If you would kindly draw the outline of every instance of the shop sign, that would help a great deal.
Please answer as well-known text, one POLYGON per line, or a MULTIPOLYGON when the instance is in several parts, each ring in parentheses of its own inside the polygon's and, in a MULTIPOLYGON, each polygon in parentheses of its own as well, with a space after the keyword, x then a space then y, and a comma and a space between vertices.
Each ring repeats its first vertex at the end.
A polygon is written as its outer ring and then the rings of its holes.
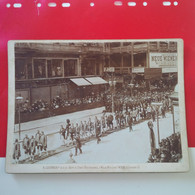
POLYGON ((152 68, 172 68, 177 67, 177 53, 149 53, 149 67, 152 68))
POLYGON ((115 72, 115 67, 104 67, 104 72, 115 72))
POLYGON ((144 73, 144 67, 135 67, 133 68, 132 69, 132 73, 144 73))

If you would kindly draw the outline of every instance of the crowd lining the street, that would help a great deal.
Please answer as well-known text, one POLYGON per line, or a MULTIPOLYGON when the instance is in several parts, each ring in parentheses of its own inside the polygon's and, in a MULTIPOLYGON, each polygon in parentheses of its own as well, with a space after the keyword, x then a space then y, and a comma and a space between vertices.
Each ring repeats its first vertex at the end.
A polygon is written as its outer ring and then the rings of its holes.
POLYGON ((59 96, 57 96, 51 100, 53 101, 51 103, 49 106, 48 102, 42 99, 37 100, 30 106, 27 100, 21 105, 20 112, 23 113, 31 113, 44 111, 49 110, 54 110, 60 108, 67 108, 73 106, 77 106, 83 104, 89 104, 97 102, 101 102, 102 100, 102 96, 98 95, 96 96, 87 96, 84 98, 75 98, 68 100, 59 96))
POLYGON ((171 163, 178 162, 182 157, 181 142, 180 133, 176 133, 164 139, 162 139, 159 145, 160 147, 156 149, 155 148, 154 154, 151 153, 148 160, 149 163, 167 162, 173 162, 171 163))

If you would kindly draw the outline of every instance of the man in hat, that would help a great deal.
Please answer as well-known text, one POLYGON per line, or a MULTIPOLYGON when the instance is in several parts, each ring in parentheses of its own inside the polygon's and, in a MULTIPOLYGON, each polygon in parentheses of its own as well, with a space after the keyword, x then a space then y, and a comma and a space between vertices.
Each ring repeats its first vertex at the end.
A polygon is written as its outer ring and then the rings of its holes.
POLYGON ((75 156, 77 156, 78 148, 80 152, 81 155, 82 153, 82 149, 81 148, 82 146, 79 134, 77 133, 74 139, 75 139, 76 143, 75 148, 75 156))
POLYGON ((97 139, 97 143, 98 145, 101 140, 100 138, 101 134, 101 126, 100 122, 97 118, 96 116, 95 125, 95 134, 97 139))
POLYGON ((86 121, 84 121, 83 128, 84 139, 85 138, 87 138, 88 129, 88 125, 86 121))
POLYGON ((30 158, 33 162, 35 153, 36 148, 35 143, 35 139, 33 135, 30 140, 30 144, 29 151, 30 158))
POLYGON ((89 116, 88 124, 88 128, 90 136, 92 136, 93 132, 93 122, 92 122, 90 117, 89 116))
POLYGON ((105 133, 106 124, 105 113, 104 113, 101 118, 101 122, 102 132, 105 133))
POLYGON ((79 127, 78 123, 76 123, 75 132, 77 134, 80 136, 81 132, 80 125, 79 127))
POLYGON ((18 164, 20 156, 21 156, 20 146, 20 142, 19 144, 18 139, 16 139, 14 144, 14 148, 13 159, 14 159, 16 164, 18 164))
POLYGON ((132 126, 133 120, 129 112, 127 116, 127 121, 129 128, 130 133, 132 130, 133 132, 132 126))
POLYGON ((23 147, 25 154, 25 158, 26 158, 30 157, 28 156, 29 152, 29 146, 30 142, 27 134, 26 134, 24 139, 23 140, 23 147))
POLYGON ((74 136, 76 132, 75 128, 74 123, 72 123, 70 128, 70 132, 69 130, 71 141, 75 140, 74 139, 74 136))
MULTIPOLYGON (((66 128, 62 127, 64 126, 62 124, 60 130, 60 135, 64 136, 63 137, 63 145, 65 145, 66 133, 66 128)), ((61 136, 60 137, 61 139, 61 136)))
POLYGON ((39 154, 40 150, 40 138, 41 134, 39 130, 38 130, 36 134, 35 135, 35 146, 37 150, 37 154, 39 154))
POLYGON ((40 157, 42 155, 42 151, 45 150, 47 154, 47 137, 44 133, 43 130, 40 137, 40 149, 41 153, 40 151, 40 157))
POLYGON ((83 139, 84 135, 84 125, 82 121, 80 121, 80 126, 79 124, 80 128, 80 133, 83 139))
POLYGON ((66 140, 69 136, 69 134, 70 128, 71 126, 70 121, 68 118, 66 121, 66 129, 67 133, 66 140))

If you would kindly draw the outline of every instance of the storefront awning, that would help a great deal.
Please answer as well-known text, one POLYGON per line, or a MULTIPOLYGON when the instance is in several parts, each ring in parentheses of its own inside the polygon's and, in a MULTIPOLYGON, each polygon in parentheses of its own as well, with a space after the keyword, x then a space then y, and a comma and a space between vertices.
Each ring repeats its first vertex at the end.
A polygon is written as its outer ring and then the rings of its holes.
POLYGON ((92 84, 90 83, 86 80, 83 78, 76 78, 72 79, 69 79, 76 84, 78 86, 87 86, 92 84))
POLYGON ((100 77, 87 77, 89 78, 85 78, 85 79, 94 85, 101 84, 105 84, 109 83, 100 77))

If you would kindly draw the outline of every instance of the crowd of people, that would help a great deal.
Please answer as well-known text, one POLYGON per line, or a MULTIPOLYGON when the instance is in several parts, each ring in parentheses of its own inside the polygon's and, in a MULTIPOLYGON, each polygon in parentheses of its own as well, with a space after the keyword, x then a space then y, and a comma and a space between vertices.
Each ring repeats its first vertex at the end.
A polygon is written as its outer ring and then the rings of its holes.
MULTIPOLYGON (((128 109, 128 111, 124 110, 117 111, 114 113, 106 112, 104 111, 101 116, 95 116, 94 121, 89 117, 88 119, 81 121, 77 122, 73 122, 68 119, 66 120, 65 125, 61 125, 59 133, 63 140, 63 145, 66 146, 71 144, 75 149, 75 156, 78 152, 82 153, 82 141, 90 140, 92 138, 96 138, 98 144, 100 143, 101 137, 109 131, 113 131, 128 127, 129 128, 129 132, 133 131, 133 125, 140 121, 145 116, 141 117, 140 112, 137 112, 137 109, 128 109)), ((41 156, 43 151, 47 151, 47 137, 43 132, 37 131, 37 133, 29 138, 27 134, 22 142, 22 148, 25 155, 25 159, 29 158, 33 161, 35 155, 41 156)), ((21 153, 20 148, 20 144, 16 138, 14 149, 14 158, 17 163, 20 158, 21 153)), ((153 118, 153 122, 156 118, 156 112, 149 103, 147 104, 150 109, 147 108, 147 112, 146 113, 147 119, 153 118)))
MULTIPOLYGON (((42 99, 37 100, 30 106, 28 102, 29 101, 25 101, 21 106, 20 111, 22 113, 33 113, 39 111, 52 110, 60 108, 66 108, 72 106, 76 106, 84 104, 89 104, 93 103, 100 102, 102 101, 102 97, 101 95, 97 95, 95 96, 87 96, 84 98, 73 98, 68 100, 59 96, 57 96, 51 100, 53 101, 51 103, 49 106, 48 102, 42 99)), ((17 107, 16 110, 18 109, 17 107)))
POLYGON ((15 139, 14 147, 13 158, 14 159, 16 164, 19 162, 21 155, 21 150, 23 150, 23 152, 25 156, 24 158, 27 159, 29 158, 31 161, 35 161, 34 160, 35 155, 41 156, 44 150, 45 151, 47 155, 47 135, 45 135, 43 131, 41 132, 38 130, 34 137, 34 135, 33 135, 30 137, 26 134, 21 143, 20 143, 18 139, 15 139), (21 147, 22 145, 22 148, 21 147))
MULTIPOLYGON (((74 123, 67 119, 65 125, 61 125, 59 130, 60 135, 63 139, 63 145, 65 146, 70 145, 75 148, 75 157, 78 153, 78 151, 82 154, 82 142, 88 140, 95 138, 98 145, 101 141, 101 138, 106 132, 110 130, 112 131, 129 126, 129 131, 133 130, 132 128, 133 120, 129 113, 126 115, 122 115, 118 116, 110 113, 103 113, 99 119, 96 115, 93 121, 90 117, 86 120, 74 123)), ((33 135, 29 138, 26 134, 24 138, 21 143, 16 138, 14 145, 14 149, 13 158, 17 164, 20 159, 21 155, 21 151, 22 149, 25 155, 24 159, 29 159, 33 162, 36 154, 39 158, 42 155, 43 151, 47 152, 47 135, 45 135, 43 131, 41 132, 38 130, 34 137, 33 135), (20 145, 23 147, 21 149, 20 145)))
MULTIPOLYGON (((134 122, 141 120, 148 119, 152 118, 154 122, 155 120, 156 107, 152 105, 153 102, 157 103, 161 103, 160 109, 158 110, 158 114, 162 114, 163 118, 167 117, 166 116, 166 111, 170 111, 172 103, 170 97, 169 99, 168 93, 163 92, 159 93, 155 92, 143 92, 145 93, 141 93, 137 96, 134 96, 134 97, 121 94, 117 96, 115 96, 114 105, 114 110, 116 115, 120 115, 122 113, 126 113, 130 112, 134 120, 134 122)), ((112 109, 112 101, 109 95, 108 97, 106 107, 106 111, 110 112, 112 109)))
POLYGON ((151 153, 148 160, 149 163, 166 162, 178 162, 182 157, 181 142, 180 133, 175 133, 165 139, 162 139, 159 145, 160 146, 157 150, 156 148, 153 154, 151 153))
MULTIPOLYGON (((110 90, 105 91, 104 95, 88 96, 84 98, 77 98, 70 100, 66 100, 58 96, 53 99, 51 105, 49 106, 46 101, 40 100, 33 103, 31 107, 23 108, 23 112, 35 112, 49 109, 53 109, 84 104, 88 104, 96 102, 103 102, 105 106, 105 109, 101 116, 95 116, 94 121, 90 118, 81 121, 73 122, 68 119, 65 121, 65 125, 61 125, 59 132, 63 139, 63 145, 66 146, 71 144, 75 149, 75 156, 79 151, 82 155, 82 143, 84 140, 88 140, 95 137, 98 145, 101 141, 101 137, 109 131, 113 131, 128 127, 130 132, 133 131, 133 125, 145 120, 151 120, 154 122, 160 114, 162 118, 166 118, 166 113, 172 109, 172 103, 169 96, 172 92, 172 88, 168 87, 159 91, 158 87, 154 90, 142 89, 133 94, 120 88, 115 90, 115 94, 112 94, 110 90), (153 103, 160 103, 157 108, 153 103)), ((22 149, 17 138, 15 141, 13 158, 18 164, 21 154, 21 150, 23 150, 25 155, 25 159, 29 158, 33 162, 35 155, 41 156, 44 150, 47 154, 47 137, 43 132, 37 131, 36 135, 29 137, 26 135, 22 142, 22 149)), ((156 149, 151 154, 148 162, 177 162, 181 157, 181 146, 179 134, 175 134, 165 139, 163 139, 160 144, 160 148, 156 149)))
POLYGON ((63 107, 61 108, 66 107, 73 106, 85 104, 89 104, 93 103, 100 102, 102 101, 102 97, 99 95, 95 95, 97 96, 87 96, 84 98, 75 98, 74 100, 74 98, 70 100, 64 99, 58 96, 52 100, 51 108, 54 109, 58 109, 56 108, 63 107))

